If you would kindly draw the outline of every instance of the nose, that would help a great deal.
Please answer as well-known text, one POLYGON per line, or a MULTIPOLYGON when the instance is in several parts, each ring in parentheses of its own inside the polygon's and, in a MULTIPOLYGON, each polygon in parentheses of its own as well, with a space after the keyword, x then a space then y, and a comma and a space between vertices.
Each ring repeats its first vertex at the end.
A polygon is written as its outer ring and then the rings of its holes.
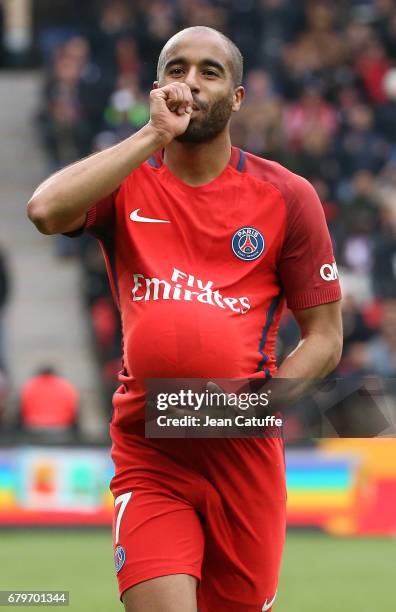
POLYGON ((198 71, 195 67, 191 66, 185 76, 184 81, 190 88, 192 92, 199 92, 200 90, 199 82, 198 77, 198 71))

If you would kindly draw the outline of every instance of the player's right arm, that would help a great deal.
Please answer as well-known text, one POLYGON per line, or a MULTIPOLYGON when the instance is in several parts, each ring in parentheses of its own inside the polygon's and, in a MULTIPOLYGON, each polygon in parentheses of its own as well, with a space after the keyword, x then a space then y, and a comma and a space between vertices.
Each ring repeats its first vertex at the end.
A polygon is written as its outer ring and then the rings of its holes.
POLYGON ((187 129, 191 115, 193 102, 190 88, 185 83, 172 83, 163 87, 153 89, 150 94, 150 121, 137 133, 115 146, 77 162, 54 174, 38 186, 28 203, 28 217, 36 226, 39 231, 45 234, 53 234, 71 232, 79 228, 84 224, 87 212, 95 204, 108 196, 115 191, 129 174, 158 150, 162 148, 187 129))

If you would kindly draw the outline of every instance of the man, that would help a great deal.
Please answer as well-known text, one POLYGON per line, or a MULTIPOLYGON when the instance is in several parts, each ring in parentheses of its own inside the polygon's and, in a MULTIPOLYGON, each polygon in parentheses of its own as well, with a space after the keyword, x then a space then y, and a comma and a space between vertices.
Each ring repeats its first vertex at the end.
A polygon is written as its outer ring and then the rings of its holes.
POLYGON ((61 376, 51 366, 45 366, 23 384, 20 395, 21 413, 21 424, 23 429, 29 432, 52 433, 71 432, 76 431, 78 422, 79 395, 73 384, 65 378, 61 376))
POLYGON ((302 341, 281 366, 277 375, 286 378, 315 378, 325 376, 337 365, 341 350, 340 293, 335 263, 321 205, 311 185, 275 163, 249 155, 231 146, 229 128, 231 114, 239 109, 243 98, 241 54, 232 42, 217 31, 203 26, 185 29, 169 40, 159 56, 158 80, 150 94, 151 116, 149 123, 135 135, 112 148, 84 160, 52 176, 37 189, 29 203, 29 217, 43 234, 78 233, 84 227, 100 239, 106 259, 111 285, 122 316, 124 335, 124 367, 115 397, 111 431, 116 474, 110 486, 115 497, 114 545, 121 598, 127 612, 197 612, 235 612, 270 611, 276 594, 285 529, 285 479, 282 441, 278 439, 144 439, 144 379, 159 377, 231 378, 254 377, 265 380, 276 373, 274 346, 284 294, 300 325, 302 341))

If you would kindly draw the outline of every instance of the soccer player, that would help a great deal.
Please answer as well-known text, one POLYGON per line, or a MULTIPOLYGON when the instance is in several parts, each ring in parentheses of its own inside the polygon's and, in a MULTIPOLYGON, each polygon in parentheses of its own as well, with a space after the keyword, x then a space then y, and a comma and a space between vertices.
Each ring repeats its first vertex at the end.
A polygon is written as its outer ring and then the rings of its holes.
POLYGON ((105 256, 111 285, 123 321, 123 365, 111 423, 112 453, 116 471, 110 487, 115 497, 114 546, 120 594, 127 612, 257 612, 271 610, 276 594, 285 530, 286 495, 283 444, 281 439, 146 439, 144 435, 144 379, 157 377, 234 378, 316 378, 326 376, 338 363, 341 351, 340 292, 337 270, 321 205, 310 183, 276 163, 256 157, 230 145, 230 116, 239 109, 244 96, 241 54, 233 42, 215 30, 201 26, 183 30, 169 40, 160 54, 157 79, 150 94, 150 121, 141 130, 118 145, 83 160, 53 175, 35 190, 27 208, 30 219, 45 234, 90 232, 99 239, 105 256), (301 328, 301 342, 276 371, 274 350, 281 309, 285 299, 301 328))

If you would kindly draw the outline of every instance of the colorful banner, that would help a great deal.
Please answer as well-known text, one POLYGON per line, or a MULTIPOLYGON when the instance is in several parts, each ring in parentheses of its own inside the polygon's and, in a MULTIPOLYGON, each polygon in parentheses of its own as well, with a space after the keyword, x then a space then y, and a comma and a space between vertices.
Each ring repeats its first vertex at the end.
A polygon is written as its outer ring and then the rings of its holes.
POLYGON ((69 525, 107 525, 111 520, 113 500, 108 486, 113 473, 113 468, 108 449, 74 449, 18 448, 0 452, 0 525, 34 525, 38 524, 69 525))
MULTIPOLYGON (((357 440, 339 440, 322 441, 319 447, 312 449, 289 449, 286 454, 288 493, 288 526, 319 528, 331 533, 341 535, 395 535, 396 528, 396 441, 391 439, 357 440)), ((30 447, 0 450, 0 526, 62 525, 90 526, 111 525, 113 500, 108 484, 114 472, 108 449, 83 449, 30 447)))

